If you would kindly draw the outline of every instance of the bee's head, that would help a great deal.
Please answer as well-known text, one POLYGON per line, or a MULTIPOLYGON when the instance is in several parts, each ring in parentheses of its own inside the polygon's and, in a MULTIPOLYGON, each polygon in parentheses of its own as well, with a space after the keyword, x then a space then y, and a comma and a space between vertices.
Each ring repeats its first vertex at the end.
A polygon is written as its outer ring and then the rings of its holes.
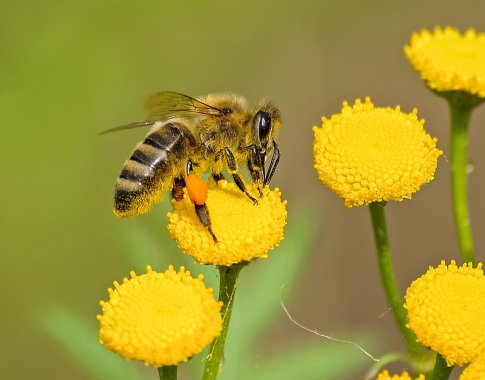
POLYGON ((279 110, 271 103, 267 100, 264 100, 259 107, 253 118, 253 122, 254 134, 257 135, 259 141, 263 152, 268 153, 268 147, 271 151, 273 145, 273 141, 281 125, 281 119, 279 110))
POLYGON ((275 139, 277 133, 281 125, 281 119, 279 110, 271 103, 267 100, 264 100, 260 105, 253 118, 253 132, 255 140, 259 142, 259 143, 254 156, 250 165, 254 168, 259 168, 258 174, 254 178, 265 185, 269 183, 275 171, 279 161, 280 155, 275 139), (267 171, 264 164, 268 156, 270 151, 273 151, 271 162, 267 171))

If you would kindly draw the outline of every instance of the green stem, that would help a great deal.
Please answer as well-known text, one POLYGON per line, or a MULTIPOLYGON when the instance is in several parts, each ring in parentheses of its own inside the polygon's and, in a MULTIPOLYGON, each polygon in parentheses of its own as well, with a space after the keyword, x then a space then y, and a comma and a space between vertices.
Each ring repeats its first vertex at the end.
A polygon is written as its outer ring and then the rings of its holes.
POLYGON ((379 202, 372 202, 369 206, 372 221, 374 236, 377 252, 378 262, 381 278, 388 302, 394 315, 394 318, 408 348, 410 355, 414 356, 422 354, 422 347, 416 341, 416 336, 406 327, 407 319, 406 311, 403 306, 403 302, 398 289, 393 269, 391 253, 389 245, 384 209, 385 203, 379 202))
POLYGON ((158 368, 158 371, 160 380, 176 380, 177 378, 177 370, 178 366, 176 365, 172 365, 174 366, 163 366, 158 368))
POLYGON ((245 264, 235 264, 229 267, 223 266, 218 266, 220 278, 219 301, 223 302, 222 310, 221 311, 223 318, 223 324, 221 333, 214 341, 210 350, 204 371, 203 380, 216 380, 221 367, 221 363, 224 358, 224 347, 230 321, 232 311, 238 276, 242 268, 245 264))
POLYGON ((471 113, 474 107, 474 105, 464 104, 450 100, 451 126, 450 150, 451 170, 452 193, 455 223, 461 254, 464 261, 474 263, 474 249, 468 209, 467 184, 467 176, 468 160, 467 156, 468 148, 468 129, 471 113))
POLYGON ((438 353, 437 352, 436 358, 435 365, 431 379, 432 380, 447 380, 449 377, 454 367, 452 366, 448 366, 444 358, 438 353))

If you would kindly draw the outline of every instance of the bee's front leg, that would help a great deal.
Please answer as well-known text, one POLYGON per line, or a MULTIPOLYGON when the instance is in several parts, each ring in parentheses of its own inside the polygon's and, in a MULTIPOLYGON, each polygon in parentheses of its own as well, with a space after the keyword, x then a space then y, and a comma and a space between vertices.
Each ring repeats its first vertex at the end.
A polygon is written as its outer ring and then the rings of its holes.
POLYGON ((252 196, 251 196, 247 190, 245 185, 241 177, 237 171, 237 167, 235 159, 233 154, 229 148, 225 147, 224 152, 226 157, 228 169, 229 172, 232 176, 235 182, 239 189, 243 192, 252 200, 254 204, 257 204, 257 200, 252 196))
POLYGON ((276 141, 273 140, 273 152, 270 164, 268 170, 267 175, 265 175, 264 180, 264 185, 265 185, 269 184, 278 165, 280 158, 280 151, 276 142, 276 141))

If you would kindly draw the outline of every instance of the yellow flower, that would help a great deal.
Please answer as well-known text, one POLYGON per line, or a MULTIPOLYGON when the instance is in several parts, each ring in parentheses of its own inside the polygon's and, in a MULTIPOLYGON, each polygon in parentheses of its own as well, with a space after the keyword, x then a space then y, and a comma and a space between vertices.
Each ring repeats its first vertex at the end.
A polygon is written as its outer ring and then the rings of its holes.
POLYGON ((408 312, 408 327, 416 334, 418 341, 439 353, 444 357, 449 365, 457 364, 462 365, 473 361, 485 347, 485 279, 481 263, 474 269, 471 263, 460 267, 452 260, 448 267, 443 260, 437 268, 430 267, 425 274, 413 282, 407 290, 405 298, 405 307, 408 312))
MULTIPOLYGON (((393 375, 391 376, 387 370, 385 370, 378 374, 378 375, 375 380, 412 380, 411 376, 406 372, 408 371, 403 371, 401 375, 393 375)), ((424 375, 420 375, 414 380, 425 380, 425 376, 424 375)))
POLYGON ((363 104, 358 98, 352 107, 345 101, 341 113, 334 115, 329 119, 322 117, 322 128, 313 127, 315 137, 313 145, 314 165, 320 180, 345 201, 345 207, 353 207, 380 201, 399 201, 408 198, 424 184, 432 180, 437 164, 437 159, 443 152, 436 148, 436 139, 429 136, 423 128, 424 120, 418 120, 416 110, 409 114, 401 113, 399 106, 394 109, 388 108, 376 108, 367 96, 363 104))
POLYGON ((485 351, 483 351, 482 354, 469 365, 464 370, 458 380, 485 380, 485 351))
POLYGON ((96 316, 100 323, 100 342, 109 350, 117 353, 127 359, 135 359, 157 367, 169 365, 177 365, 203 350, 221 332, 222 322, 220 311, 222 304, 214 299, 212 289, 205 287, 202 274, 194 278, 182 267, 176 273, 171 265, 165 273, 157 273, 147 266, 147 273, 140 275, 131 272, 131 279, 125 278, 121 284, 114 282, 114 289, 108 289, 109 300, 100 302, 103 314, 96 316))
POLYGON ((467 30, 462 36, 456 28, 449 27, 443 28, 436 27, 433 33, 427 30, 423 30, 419 33, 414 33, 411 38, 410 44, 404 47, 405 54, 415 70, 419 71, 422 78, 431 89, 439 91, 462 91, 485 98, 485 33, 478 33, 472 29, 467 30))
MULTIPOLYGON (((169 221, 169 232, 185 253, 191 255, 198 263, 229 266, 236 263, 249 262, 260 257, 267 257, 268 251, 278 245, 283 238, 283 232, 286 221, 286 201, 281 201, 281 194, 278 189, 270 190, 266 187, 263 191, 264 195, 256 205, 232 182, 222 181, 216 182, 210 181, 209 186, 208 198, 206 204, 210 214, 212 230, 217 238, 217 244, 196 216, 192 202, 186 195, 182 201, 173 201, 174 211, 168 213, 169 221)), ((257 193, 255 187, 251 185, 247 188, 250 192, 257 193)))

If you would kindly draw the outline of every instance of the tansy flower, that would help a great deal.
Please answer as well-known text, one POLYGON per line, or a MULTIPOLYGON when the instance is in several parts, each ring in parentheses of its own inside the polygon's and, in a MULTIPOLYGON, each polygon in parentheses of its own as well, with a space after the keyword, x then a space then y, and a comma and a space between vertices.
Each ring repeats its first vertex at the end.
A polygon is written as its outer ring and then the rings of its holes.
POLYGON ((394 109, 388 108, 376 108, 367 96, 363 104, 358 98, 352 107, 345 101, 341 113, 334 115, 329 119, 322 117, 323 127, 313 127, 315 137, 313 145, 314 166, 321 181, 345 201, 345 206, 352 207, 379 201, 399 201, 408 198, 424 184, 432 180, 437 164, 437 159, 443 152, 436 148, 436 139, 429 136, 423 128, 424 120, 418 120, 416 110, 409 114, 401 113, 399 106, 394 109))
POLYGON ((127 359, 135 359, 157 367, 176 365, 202 351, 221 332, 222 322, 220 311, 222 304, 214 299, 212 289, 205 287, 202 274, 195 279, 182 267, 176 273, 171 265, 165 273, 157 273, 147 266, 147 273, 140 275, 131 272, 131 279, 125 278, 121 284, 114 282, 114 289, 108 289, 109 300, 100 302, 103 314, 96 316, 100 323, 100 342, 109 350, 117 353, 127 359))
POLYGON ((470 364, 464 370, 458 380, 485 380, 485 351, 483 351, 481 355, 470 364))
POLYGON ((485 348, 485 277, 480 263, 474 269, 471 263, 458 267, 454 260, 447 266, 443 260, 437 268, 431 268, 422 276, 413 282, 407 290, 405 298, 405 307, 408 312, 408 326, 416 335, 419 342, 439 353, 446 359, 448 365, 456 364, 461 365, 474 361, 485 348))
MULTIPOLYGON (((411 376, 406 372, 408 371, 403 371, 401 375, 390 375, 388 371, 384 370, 385 371, 380 372, 376 378, 376 380, 412 380, 411 376)), ((420 375, 414 380, 425 380, 425 376, 424 375, 420 375)))
MULTIPOLYGON (((187 197, 180 201, 173 201, 174 210, 168 214, 169 220, 168 228, 171 235, 178 243, 184 252, 192 256, 198 263, 228 266, 236 263, 249 262, 260 257, 267 257, 268 251, 277 246, 283 238, 283 230, 286 223, 286 201, 281 201, 281 192, 277 189, 271 190, 267 187, 263 190, 264 196, 258 199, 258 203, 254 204, 235 184, 224 181, 215 182, 211 181, 209 185, 208 197, 206 203, 210 215, 212 231, 217 238, 217 244, 197 217, 191 199, 187 197)), ((248 186, 248 191, 257 194, 255 186, 248 186)))
POLYGON ((422 78, 431 89, 438 91, 462 91, 485 98, 485 33, 478 33, 472 29, 467 30, 463 35, 455 28, 450 27, 442 28, 436 27, 433 33, 427 30, 423 30, 419 33, 413 34, 409 45, 405 46, 404 50, 407 57, 414 69, 420 72, 422 78))

